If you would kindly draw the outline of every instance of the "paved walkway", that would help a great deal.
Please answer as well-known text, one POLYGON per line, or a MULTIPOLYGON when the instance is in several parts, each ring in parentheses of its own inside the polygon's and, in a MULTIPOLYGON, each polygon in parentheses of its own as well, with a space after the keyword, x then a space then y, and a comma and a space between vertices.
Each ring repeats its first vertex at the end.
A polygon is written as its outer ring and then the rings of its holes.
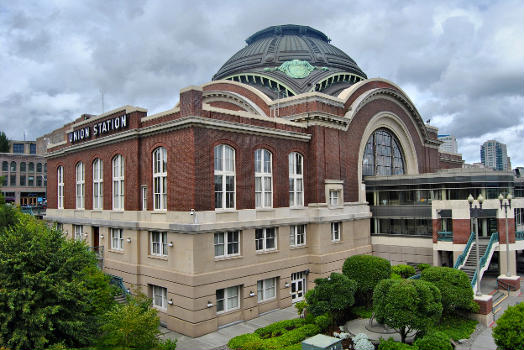
POLYGON ((207 350, 224 348, 227 343, 231 338, 242 334, 254 332, 258 328, 263 327, 275 322, 299 317, 294 306, 290 307, 271 311, 249 321, 242 321, 219 329, 218 331, 210 333, 200 337, 193 338, 162 328, 162 338, 177 339, 177 350, 207 350))

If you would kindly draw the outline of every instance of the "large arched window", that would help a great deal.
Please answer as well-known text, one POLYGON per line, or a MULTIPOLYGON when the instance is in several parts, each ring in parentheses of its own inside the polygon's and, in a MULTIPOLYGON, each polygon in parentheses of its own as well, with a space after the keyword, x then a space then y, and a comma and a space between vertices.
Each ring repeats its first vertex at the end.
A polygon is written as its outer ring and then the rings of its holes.
POLYGON ((265 149, 257 149, 255 152, 255 208, 272 208, 272 153, 265 149))
POLYGON ((220 209, 235 208, 235 150, 230 146, 222 144, 214 147, 214 174, 215 196, 215 209, 220 209))
POLYGON ((10 165, 10 171, 12 172, 16 172, 17 170, 17 166, 15 161, 12 161, 10 165))
POLYGON ((154 205, 154 210, 167 210, 167 152, 165 148, 159 146, 153 153, 153 187, 154 193, 153 197, 154 205))
POLYGON ((59 166, 57 170, 57 209, 64 209, 64 183, 63 172, 64 170, 62 166, 59 166))
POLYGON ((289 193, 290 197, 289 204, 290 207, 298 207, 303 206, 304 202, 303 175, 303 156, 297 152, 293 152, 289 154, 289 193))
POLYGON ((37 163, 36 170, 39 174, 40 173, 42 172, 42 165, 41 163, 37 163))
POLYGON ((118 155, 113 158, 112 163, 113 174, 112 172, 113 185, 112 187, 113 193, 113 210, 124 210, 124 193, 125 195, 124 186, 124 158, 120 155, 118 155))
POLYGON ((362 163, 362 176, 371 176, 375 175, 380 176, 399 175, 404 174, 404 164, 403 153, 398 140, 393 133, 386 129, 378 129, 369 138, 365 148, 362 163))
POLYGON ((103 163, 101 159, 98 158, 93 161, 93 209, 98 210, 103 209, 103 163))
POLYGON ((82 162, 79 162, 76 166, 76 209, 84 209, 84 205, 85 201, 84 202, 85 194, 85 179, 84 166, 82 162))

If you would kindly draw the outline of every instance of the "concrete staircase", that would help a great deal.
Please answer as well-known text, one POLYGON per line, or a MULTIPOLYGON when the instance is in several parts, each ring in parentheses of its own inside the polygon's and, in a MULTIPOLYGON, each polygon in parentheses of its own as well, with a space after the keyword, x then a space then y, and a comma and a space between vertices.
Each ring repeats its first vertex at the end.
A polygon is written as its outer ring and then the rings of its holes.
MULTIPOLYGON (((476 242, 472 242, 471 250, 464 265, 460 269, 464 271, 468 276, 471 282, 473 278, 476 268, 477 261, 476 256, 476 242)), ((479 239, 479 259, 483 257, 488 247, 489 241, 488 239, 479 239)), ((482 278, 482 273, 481 276, 482 278)))

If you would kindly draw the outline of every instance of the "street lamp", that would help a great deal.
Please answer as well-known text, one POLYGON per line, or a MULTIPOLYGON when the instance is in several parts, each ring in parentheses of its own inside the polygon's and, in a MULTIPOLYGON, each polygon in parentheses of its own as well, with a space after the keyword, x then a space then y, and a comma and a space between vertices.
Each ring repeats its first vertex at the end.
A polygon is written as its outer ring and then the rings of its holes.
POLYGON ((509 263, 510 259, 509 254, 509 244, 508 223, 508 208, 511 209, 511 203, 512 197, 510 193, 506 197, 506 202, 504 202, 504 196, 501 194, 499 194, 500 208, 504 208, 505 214, 505 221, 506 247, 507 269, 506 276, 510 277, 511 275, 509 263))
POLYGON ((468 197, 469 206, 470 210, 470 220, 472 229, 474 229, 473 223, 475 223, 475 233, 476 255, 476 274, 477 278, 476 282, 477 286, 476 295, 478 296, 482 295, 480 288, 480 264, 479 249, 478 226, 478 218, 480 215, 482 210, 482 206, 484 199, 480 193, 477 199, 479 206, 474 205, 475 198, 470 194, 468 197))

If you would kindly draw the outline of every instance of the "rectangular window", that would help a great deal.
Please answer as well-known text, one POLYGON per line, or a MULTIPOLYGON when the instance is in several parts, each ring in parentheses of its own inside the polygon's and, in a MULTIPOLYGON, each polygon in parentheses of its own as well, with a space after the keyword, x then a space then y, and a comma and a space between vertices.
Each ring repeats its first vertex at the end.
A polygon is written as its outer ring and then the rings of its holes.
POLYGON ((63 168, 61 165, 57 170, 57 209, 63 209, 64 207, 64 185, 63 172, 63 168))
POLYGON ((303 175, 303 158, 301 154, 294 152, 289 154, 288 158, 289 162, 289 207, 300 207, 304 205, 303 175))
POLYGON ((24 153, 24 144, 15 143, 14 145, 13 143, 13 153, 24 153))
POLYGON ((30 154, 36 154, 36 144, 30 144, 30 154))
POLYGON ((42 176, 38 175, 37 175, 36 179, 36 183, 37 187, 41 187, 42 185, 42 176))
POLYGON ((16 183, 16 174, 10 174, 10 186, 14 186, 18 185, 16 183))
POLYGON ((141 187, 142 201, 142 210, 145 211, 147 210, 147 186, 143 186, 141 187))
POLYGON ((240 286, 235 286, 227 288, 223 289, 216 290, 216 303, 217 313, 227 312, 232 310, 239 309, 240 305, 240 298, 239 300, 240 292, 240 286))
POLYGON ((339 222, 332 222, 331 225, 331 240, 334 241, 340 241, 341 223, 339 222))
POLYGON ((82 240, 84 239, 83 226, 81 225, 73 225, 74 237, 75 240, 82 240))
POLYGON ((275 228, 265 228, 261 229, 255 229, 255 239, 256 251, 266 251, 275 250, 277 247, 277 241, 276 237, 275 228))
POLYGON ((292 225, 290 231, 290 245, 293 246, 302 246, 306 244, 306 226, 304 225, 292 225))
POLYGON ((158 308, 156 309, 166 310, 167 308, 167 288, 162 287, 154 285, 150 285, 151 290, 151 294, 153 303, 153 307, 158 308))
POLYGON ((20 186, 26 186, 26 176, 24 175, 20 175, 19 182, 20 180, 20 186))
POLYGON ((522 208, 516 208, 514 209, 515 225, 515 230, 521 232, 519 231, 524 231, 524 209, 522 208))
POLYGON ((120 154, 114 157, 112 162, 113 170, 112 176, 113 180, 112 191, 113 189, 113 210, 124 210, 124 196, 125 192, 124 183, 124 175, 125 171, 124 164, 124 159, 120 154))
POLYGON ((239 231, 235 231, 231 232, 218 232, 214 233, 214 251, 215 257, 234 256, 239 254, 239 231))
POLYGON ((260 280, 257 283, 257 292, 258 302, 261 302, 273 299, 277 298, 276 297, 276 278, 272 278, 268 279, 260 280))
POLYGON ((28 176, 28 186, 34 187, 34 182, 35 184, 34 177, 35 176, 30 175, 32 176, 28 176))
POLYGON ((257 149, 255 152, 255 208, 272 208, 272 154, 268 150, 262 149, 257 149))
POLYGON ((235 150, 231 147, 227 145, 217 145, 214 149, 214 177, 215 199, 215 209, 229 209, 235 208, 235 150))
POLYGON ((168 254, 167 232, 151 232, 151 255, 160 256, 167 256, 168 254))
POLYGON ((123 230, 118 228, 111 228, 111 249, 116 250, 123 250, 123 230))
POLYGON ((452 218, 441 218, 441 231, 446 232, 453 232, 452 223, 453 222, 452 218))
POLYGON ((76 167, 76 209, 84 209, 85 182, 84 173, 84 166, 82 162, 79 162, 76 167))
POLYGON ((332 206, 336 206, 340 205, 340 200, 339 202, 340 195, 340 191, 338 190, 330 190, 329 193, 329 205, 332 206))
POLYGON ((93 209, 97 210, 101 210, 103 207, 103 164, 101 159, 97 158, 93 163, 93 209))

